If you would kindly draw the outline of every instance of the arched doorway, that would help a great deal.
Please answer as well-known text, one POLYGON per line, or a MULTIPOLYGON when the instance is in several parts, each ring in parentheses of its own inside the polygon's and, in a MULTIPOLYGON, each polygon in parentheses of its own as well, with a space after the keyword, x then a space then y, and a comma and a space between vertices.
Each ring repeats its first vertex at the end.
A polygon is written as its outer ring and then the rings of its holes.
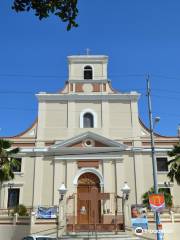
POLYGON ((98 196, 100 192, 100 181, 98 177, 98 176, 93 173, 88 172, 81 175, 78 180, 77 193, 77 223, 80 224, 97 224, 101 222, 101 202, 98 196))

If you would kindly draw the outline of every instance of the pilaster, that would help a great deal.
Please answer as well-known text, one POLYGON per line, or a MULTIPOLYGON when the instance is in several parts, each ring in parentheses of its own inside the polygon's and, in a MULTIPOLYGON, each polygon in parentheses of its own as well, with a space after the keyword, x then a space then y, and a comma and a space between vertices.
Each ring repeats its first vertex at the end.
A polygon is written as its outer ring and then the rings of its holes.
POLYGON ((73 160, 67 160, 67 177, 68 175, 67 180, 67 186, 66 186, 68 190, 67 194, 68 196, 73 194, 76 190, 76 187, 78 186, 74 186, 73 181, 76 174, 77 168, 77 164, 75 160, 71 161, 73 160))
POLYGON ((57 205, 59 200, 59 195, 58 190, 62 183, 65 183, 66 185, 65 180, 65 172, 66 166, 65 168, 66 161, 62 160, 58 160, 54 159, 54 166, 55 164, 54 169, 54 203, 52 204, 57 205))
POLYGON ((41 204, 42 200, 42 191, 45 189, 42 189, 43 181, 43 157, 36 157, 35 160, 34 176, 33 183, 33 207, 36 207, 41 204))
POLYGON ((110 199, 105 201, 104 208, 105 211, 109 213, 113 213, 114 209, 114 195, 115 191, 114 180, 114 174, 112 160, 103 160, 103 167, 104 177, 104 192, 106 193, 110 193, 110 199))
POLYGON ((43 140, 44 138, 45 120, 46 122, 46 105, 45 101, 39 101, 38 114, 38 118, 37 133, 37 140, 43 140))
POLYGON ((67 123, 68 133, 68 137, 72 137, 74 133, 75 125, 75 119, 76 121, 75 116, 76 116, 75 111, 75 102, 69 101, 67 103, 68 105, 67 112, 68 110, 67 115, 67 121, 68 125, 67 123))
POLYGON ((108 137, 109 135, 109 125, 110 127, 109 122, 109 102, 107 101, 102 101, 101 106, 101 127, 103 130, 103 134, 108 137))
POLYGON ((145 189, 145 187, 144 180, 145 180, 143 164, 143 158, 141 154, 133 153, 134 154, 133 158, 134 170, 134 176, 136 187, 136 194, 135 192, 137 199, 137 204, 141 204, 142 202, 142 194, 149 189, 145 189))
POLYGON ((122 194, 121 190, 124 185, 125 178, 124 175, 124 165, 123 158, 121 158, 116 160, 115 161, 116 173, 117 189, 116 189, 118 197, 119 196, 123 195, 122 194))

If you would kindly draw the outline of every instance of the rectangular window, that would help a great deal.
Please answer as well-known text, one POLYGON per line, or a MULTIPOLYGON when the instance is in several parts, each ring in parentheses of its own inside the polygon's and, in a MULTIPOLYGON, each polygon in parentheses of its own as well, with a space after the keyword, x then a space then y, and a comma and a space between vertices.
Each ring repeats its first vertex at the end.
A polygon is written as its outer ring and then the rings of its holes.
POLYGON ((17 166, 14 166, 12 170, 14 171, 12 172, 21 172, 21 167, 22 159, 20 158, 16 158, 17 163, 18 162, 17 166))
POLYGON ((168 170, 168 161, 166 157, 158 157, 157 159, 156 157, 157 165, 157 171, 162 172, 167 172, 168 170))
POLYGON ((12 208, 18 205, 19 205, 19 201, 20 189, 18 188, 9 188, 8 191, 8 202, 7 206, 8 208, 12 208))

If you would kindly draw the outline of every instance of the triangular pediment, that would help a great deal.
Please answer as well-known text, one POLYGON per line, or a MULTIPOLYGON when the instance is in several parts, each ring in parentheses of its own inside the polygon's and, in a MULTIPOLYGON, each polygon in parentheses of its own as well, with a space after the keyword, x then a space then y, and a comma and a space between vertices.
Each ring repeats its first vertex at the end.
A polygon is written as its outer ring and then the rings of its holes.
POLYGON ((55 144, 50 147, 51 149, 68 148, 76 148, 95 147, 101 147, 106 148, 111 147, 119 148, 119 150, 124 150, 128 147, 126 145, 119 143, 113 140, 107 138, 101 135, 91 132, 88 131, 79 135, 77 135, 71 138, 60 142, 56 142, 55 144))

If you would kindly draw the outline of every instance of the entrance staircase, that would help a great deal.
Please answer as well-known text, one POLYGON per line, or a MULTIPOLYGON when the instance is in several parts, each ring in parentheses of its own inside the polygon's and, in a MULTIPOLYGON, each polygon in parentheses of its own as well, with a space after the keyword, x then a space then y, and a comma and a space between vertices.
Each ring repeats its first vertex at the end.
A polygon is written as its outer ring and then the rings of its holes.
POLYGON ((77 233, 66 235, 61 238, 61 239, 74 240, 112 240, 140 240, 140 238, 136 236, 133 236, 124 232, 118 232, 116 235, 115 233, 99 232, 95 233, 95 232, 77 232, 77 233))

